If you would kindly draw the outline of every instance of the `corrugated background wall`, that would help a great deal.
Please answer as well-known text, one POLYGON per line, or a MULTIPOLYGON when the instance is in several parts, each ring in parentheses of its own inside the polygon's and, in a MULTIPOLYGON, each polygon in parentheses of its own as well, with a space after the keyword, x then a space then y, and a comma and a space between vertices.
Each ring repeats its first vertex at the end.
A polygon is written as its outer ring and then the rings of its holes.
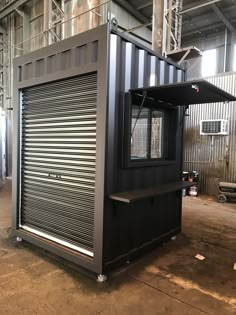
POLYGON ((1 110, 1 107, 0 110, 0 188, 1 188, 5 181, 5 153, 6 155, 5 148, 5 121, 6 123, 5 116, 5 112, 1 110))
MULTIPOLYGON (((2 131, 1 116, 0 119, 0 188, 2 187, 3 183, 2 164, 2 131)), ((1 115, 1 109, 0 111, 0 117, 1 115)))
MULTIPOLYGON (((185 139, 184 162, 184 169, 188 171, 193 170, 200 172, 200 192, 211 195, 216 195, 218 191, 218 182, 223 181, 236 182, 236 102, 231 102, 229 103, 219 103, 194 105, 190 106, 187 114, 189 114, 185 121, 185 139), (200 135, 200 120, 204 120, 206 119, 225 119, 229 120, 229 136, 206 136, 200 135)), ((236 73, 230 73, 228 74, 222 74, 206 79, 210 82, 232 94, 236 95, 236 73)))

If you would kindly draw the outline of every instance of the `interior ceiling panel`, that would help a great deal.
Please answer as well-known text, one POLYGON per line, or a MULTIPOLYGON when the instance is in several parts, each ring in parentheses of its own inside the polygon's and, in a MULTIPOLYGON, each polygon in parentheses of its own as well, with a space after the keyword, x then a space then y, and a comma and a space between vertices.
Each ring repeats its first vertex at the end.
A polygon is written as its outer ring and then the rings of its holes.
MULTIPOLYGON (((208 6, 201 7, 195 10, 190 11, 183 14, 183 31, 182 36, 183 44, 193 38, 197 39, 204 38, 219 33, 224 32, 225 28, 225 24, 217 15, 213 9, 212 5, 206 5, 208 6)), ((225 17, 236 30, 236 0, 220 0, 215 3, 225 17)), ((127 2, 131 5, 140 13, 149 20, 151 21, 152 17, 152 0, 128 0, 127 2)), ((183 10, 191 8, 196 6, 199 4, 204 4, 213 0, 202 1, 204 0, 183 0, 183 10)))

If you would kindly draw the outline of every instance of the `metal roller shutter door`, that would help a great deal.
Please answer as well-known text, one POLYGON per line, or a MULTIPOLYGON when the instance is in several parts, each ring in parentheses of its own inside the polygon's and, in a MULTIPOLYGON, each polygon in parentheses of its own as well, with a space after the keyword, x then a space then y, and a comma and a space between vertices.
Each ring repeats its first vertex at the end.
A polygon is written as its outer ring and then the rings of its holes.
POLYGON ((97 95, 97 74, 93 73, 56 82, 47 83, 42 85, 23 89, 22 94, 22 131, 21 148, 22 152, 21 165, 21 198, 20 227, 41 236, 93 257, 94 231, 95 174, 96 168, 96 117, 97 95))

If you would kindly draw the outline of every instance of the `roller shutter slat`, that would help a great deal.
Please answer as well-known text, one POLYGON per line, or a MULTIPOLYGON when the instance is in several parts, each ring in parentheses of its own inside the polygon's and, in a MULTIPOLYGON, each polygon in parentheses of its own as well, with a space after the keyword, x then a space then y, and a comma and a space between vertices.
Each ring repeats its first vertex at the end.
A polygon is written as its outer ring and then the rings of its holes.
POLYGON ((94 214, 96 151, 96 118, 97 96, 97 75, 95 73, 74 78, 23 89, 22 94, 22 148, 21 173, 22 179, 21 202, 21 225, 68 243, 93 253, 94 235, 94 214))

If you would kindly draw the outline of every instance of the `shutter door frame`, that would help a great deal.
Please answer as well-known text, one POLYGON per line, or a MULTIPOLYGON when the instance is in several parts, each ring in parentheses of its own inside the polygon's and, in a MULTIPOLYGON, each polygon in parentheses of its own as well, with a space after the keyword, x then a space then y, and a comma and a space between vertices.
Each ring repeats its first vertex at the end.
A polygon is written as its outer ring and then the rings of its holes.
POLYGON ((108 23, 97 28, 74 36, 52 45, 16 58, 14 62, 13 73, 14 71, 13 94, 14 110, 13 123, 15 128, 13 134, 13 202, 12 231, 14 235, 72 262, 100 275, 103 271, 103 227, 105 168, 106 134, 107 126, 107 106, 108 84, 108 66, 109 54, 108 45, 110 34, 110 29, 108 23), (90 257, 72 250, 25 230, 21 229, 19 225, 20 191, 21 190, 20 183, 20 126, 21 104, 20 96, 22 89, 39 85, 43 83, 52 82, 92 72, 97 72, 98 79, 97 102, 97 143, 96 158, 97 164, 96 171, 95 192, 94 257, 90 257))

